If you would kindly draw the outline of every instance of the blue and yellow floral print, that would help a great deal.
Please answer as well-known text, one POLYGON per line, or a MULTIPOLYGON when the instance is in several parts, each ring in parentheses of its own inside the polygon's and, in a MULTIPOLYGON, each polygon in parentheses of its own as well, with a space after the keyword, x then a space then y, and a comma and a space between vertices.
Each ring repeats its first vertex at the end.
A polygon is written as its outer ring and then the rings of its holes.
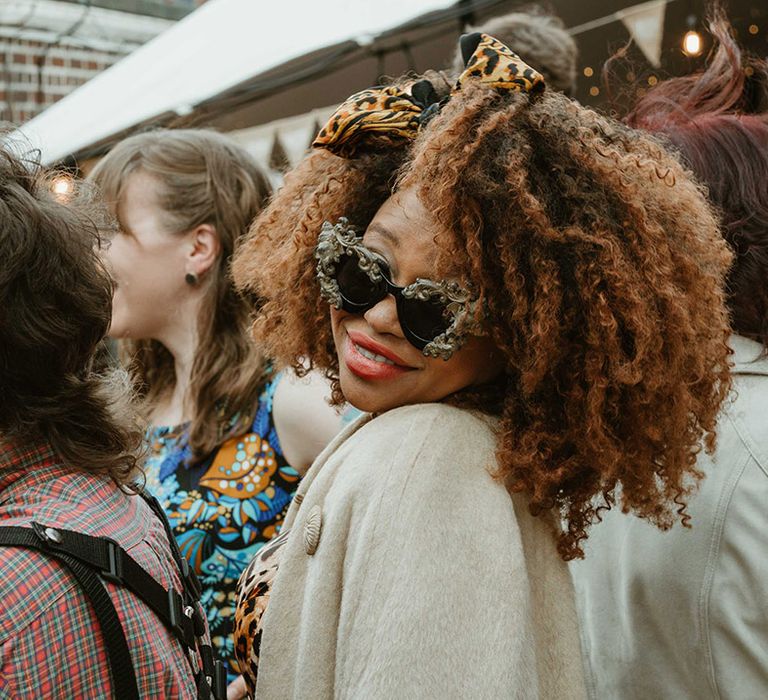
POLYGON ((147 435, 150 452, 146 467, 148 487, 164 507, 181 550, 198 575, 203 586, 202 602, 207 612, 212 640, 219 656, 226 664, 230 682, 239 674, 232 639, 236 601, 236 585, 241 573, 264 544, 280 532, 282 522, 299 481, 299 474, 286 463, 281 450, 272 415, 273 396, 279 379, 279 374, 267 386, 260 399, 254 422, 249 433, 227 440, 210 458, 198 463, 187 464, 189 453, 186 440, 187 425, 151 428, 147 435))

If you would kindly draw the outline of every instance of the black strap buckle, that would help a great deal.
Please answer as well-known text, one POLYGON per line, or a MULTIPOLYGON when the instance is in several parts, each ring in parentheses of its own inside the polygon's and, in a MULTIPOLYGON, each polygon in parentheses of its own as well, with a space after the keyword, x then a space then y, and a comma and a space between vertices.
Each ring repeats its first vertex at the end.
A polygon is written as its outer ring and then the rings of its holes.
POLYGON ((37 522, 32 521, 31 525, 33 530, 42 543, 47 548, 54 548, 62 542, 62 537, 60 532, 54 528, 45 526, 37 522))
POLYGON ((168 608, 167 615, 168 619, 167 622, 171 630, 188 651, 195 649, 196 645, 193 617, 195 608, 192 606, 186 606, 181 595, 172 588, 167 593, 167 600, 168 608))
POLYGON ((180 640, 184 640, 188 634, 183 624, 184 616, 183 602, 181 597, 172 587, 168 592, 168 600, 169 620, 173 631, 180 640))
POLYGON ((107 559, 108 568, 102 569, 101 574, 103 577, 115 583, 123 585, 124 569, 123 552, 119 545, 113 540, 109 538, 104 538, 107 547, 107 551, 108 561, 107 559))
POLYGON ((200 603, 195 602, 192 615, 192 620, 195 636, 199 638, 203 638, 206 632, 205 621, 198 608, 200 603))
POLYGON ((215 677, 215 661, 212 648, 207 644, 198 645, 198 652, 199 652, 202 670, 204 675, 211 678, 215 677))
POLYGON ((226 700, 227 676, 225 667, 221 661, 216 660, 214 666, 214 674, 211 685, 213 695, 216 700, 226 700))
POLYGON ((208 680, 201 670, 195 674, 195 678, 197 689, 197 696, 198 700, 211 700, 212 696, 212 690, 208 681, 208 680))

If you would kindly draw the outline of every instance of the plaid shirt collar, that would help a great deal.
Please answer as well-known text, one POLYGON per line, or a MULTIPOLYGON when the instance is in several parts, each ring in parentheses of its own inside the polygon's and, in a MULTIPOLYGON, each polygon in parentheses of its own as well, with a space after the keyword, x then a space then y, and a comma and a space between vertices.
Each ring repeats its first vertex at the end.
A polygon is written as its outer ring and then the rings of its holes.
POLYGON ((0 442, 0 503, 11 501, 14 495, 21 490, 44 484, 52 478, 71 471, 62 465, 51 446, 44 442, 21 445, 17 443, 5 442, 0 442))

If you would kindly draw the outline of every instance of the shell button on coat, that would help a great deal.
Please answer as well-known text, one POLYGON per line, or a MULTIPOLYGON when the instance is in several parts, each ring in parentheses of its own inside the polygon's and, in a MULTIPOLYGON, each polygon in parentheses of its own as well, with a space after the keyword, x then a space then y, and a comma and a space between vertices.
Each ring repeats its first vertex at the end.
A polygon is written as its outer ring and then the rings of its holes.
POLYGON ((310 510, 305 523, 304 530, 304 547, 307 554, 312 556, 316 552, 320 539, 322 524, 322 511, 320 505, 314 505, 310 510))

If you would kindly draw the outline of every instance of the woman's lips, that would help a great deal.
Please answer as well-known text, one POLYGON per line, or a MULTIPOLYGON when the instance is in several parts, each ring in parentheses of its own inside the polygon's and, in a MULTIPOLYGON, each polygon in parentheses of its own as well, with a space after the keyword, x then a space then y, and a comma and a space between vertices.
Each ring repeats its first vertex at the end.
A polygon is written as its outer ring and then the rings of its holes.
POLYGON ((389 350, 380 345, 364 334, 353 331, 347 333, 345 344, 344 360, 347 367, 352 373, 361 378, 374 380, 394 378, 414 369, 406 365, 403 360, 389 350))
POLYGON ((359 331, 349 330, 348 334, 354 344, 365 349, 371 353, 379 355, 384 357, 396 364, 406 368, 413 368, 408 363, 390 349, 375 341, 367 335, 359 331))

